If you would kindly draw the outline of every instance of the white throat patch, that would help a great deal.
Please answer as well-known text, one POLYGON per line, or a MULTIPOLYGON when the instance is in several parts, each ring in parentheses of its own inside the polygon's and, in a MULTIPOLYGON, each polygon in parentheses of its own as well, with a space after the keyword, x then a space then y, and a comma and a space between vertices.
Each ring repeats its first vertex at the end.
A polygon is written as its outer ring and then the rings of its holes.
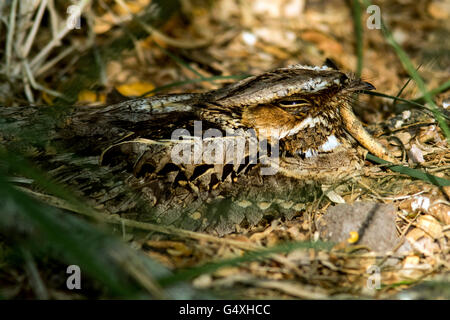
POLYGON ((327 141, 322 145, 318 148, 322 151, 326 151, 324 152, 330 151, 336 148, 340 145, 340 143, 334 135, 330 135, 327 139, 327 141))

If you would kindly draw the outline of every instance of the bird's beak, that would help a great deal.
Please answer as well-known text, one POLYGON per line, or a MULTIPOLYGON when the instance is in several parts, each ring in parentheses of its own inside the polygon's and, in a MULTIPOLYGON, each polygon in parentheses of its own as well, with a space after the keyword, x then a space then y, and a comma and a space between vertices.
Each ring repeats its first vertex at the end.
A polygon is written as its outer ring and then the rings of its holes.
POLYGON ((361 81, 361 86, 362 88, 360 89, 365 90, 374 90, 376 89, 371 83, 363 81, 361 81))
POLYGON ((364 91, 375 90, 375 87, 371 84, 367 82, 360 80, 356 80, 352 86, 349 89, 354 92, 360 92, 364 91))

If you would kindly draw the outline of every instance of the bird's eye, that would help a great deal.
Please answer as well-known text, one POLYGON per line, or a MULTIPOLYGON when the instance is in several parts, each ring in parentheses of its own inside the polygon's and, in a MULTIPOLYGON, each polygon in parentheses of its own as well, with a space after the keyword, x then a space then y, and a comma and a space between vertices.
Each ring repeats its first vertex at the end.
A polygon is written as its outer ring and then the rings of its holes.
POLYGON ((346 74, 342 74, 340 77, 341 84, 346 83, 344 82, 348 81, 348 76, 346 74))
POLYGON ((310 105, 309 101, 305 99, 296 99, 294 100, 284 100, 279 102, 279 105, 282 107, 288 107, 286 108, 293 107, 298 107, 303 106, 310 105))

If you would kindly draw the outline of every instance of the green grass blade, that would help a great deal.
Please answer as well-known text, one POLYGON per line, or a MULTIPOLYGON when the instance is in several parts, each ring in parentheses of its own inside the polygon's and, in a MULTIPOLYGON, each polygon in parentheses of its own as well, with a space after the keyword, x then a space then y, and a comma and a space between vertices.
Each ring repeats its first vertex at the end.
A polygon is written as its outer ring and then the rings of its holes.
MULTIPOLYGON (((446 91, 450 89, 450 80, 447 81, 438 87, 434 89, 429 91, 429 95, 433 97, 436 95, 446 91)), ((421 103, 425 101, 425 100, 424 96, 422 96, 418 98, 413 101, 421 103)))
POLYGON ((99 213, 90 207, 84 204, 84 200, 76 198, 72 193, 62 186, 56 183, 37 170, 26 160, 16 155, 0 150, 0 160, 6 163, 12 171, 31 179, 39 186, 48 193, 65 200, 80 211, 87 212, 90 216, 94 217, 99 213))
MULTIPOLYGON (((410 82, 412 80, 411 76, 405 83, 399 91, 396 96, 396 97, 400 97, 404 90, 410 82)), ((398 100, 394 100, 394 108, 396 104, 398 100)), ((418 71, 420 69, 421 65, 419 65, 416 70, 418 71)))
POLYGON ((420 170, 414 169, 404 166, 396 165, 370 154, 367 154, 366 158, 371 161, 381 164, 385 164, 392 171, 407 175, 413 178, 419 179, 426 182, 430 183, 439 187, 450 186, 450 180, 438 177, 422 171, 420 170))
MULTIPOLYGON (((363 90, 363 93, 366 94, 374 96, 382 97, 391 99, 395 101, 401 101, 412 106, 417 107, 421 109, 425 109, 431 112, 433 111, 428 107, 415 101, 416 100, 410 100, 398 97, 393 96, 386 94, 374 91, 367 91, 363 90)), ((443 118, 449 119, 449 118, 446 114, 442 114, 443 118)))
POLYGON ((35 249, 31 251, 42 250, 47 246, 51 247, 62 261, 69 265, 74 264, 79 265, 83 273, 85 272, 102 283, 115 295, 134 296, 138 288, 123 281, 126 277, 120 275, 120 269, 112 265, 105 253, 105 249, 116 247, 116 242, 112 242, 106 235, 73 216, 58 214, 57 210, 43 205, 14 188, 0 176, 0 191, 2 195, 0 202, 4 205, 0 219, 1 227, 7 227, 6 233, 10 236, 14 230, 14 222, 20 230, 34 230, 37 236, 29 235, 25 236, 22 245, 27 244, 35 249))

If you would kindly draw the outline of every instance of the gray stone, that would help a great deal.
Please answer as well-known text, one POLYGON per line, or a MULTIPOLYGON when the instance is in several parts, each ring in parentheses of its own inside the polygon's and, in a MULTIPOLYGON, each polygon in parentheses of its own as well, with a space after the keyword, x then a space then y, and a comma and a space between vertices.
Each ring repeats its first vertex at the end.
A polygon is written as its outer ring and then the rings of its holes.
POLYGON ((396 212, 396 208, 392 204, 388 204, 369 202, 356 202, 352 204, 339 204, 329 208, 324 216, 318 220, 318 228, 321 238, 325 240, 337 243, 345 241, 349 238, 351 231, 357 231, 359 235, 359 240, 357 244, 364 245, 377 252, 387 252, 393 250, 398 243, 398 237, 395 224, 396 212))

